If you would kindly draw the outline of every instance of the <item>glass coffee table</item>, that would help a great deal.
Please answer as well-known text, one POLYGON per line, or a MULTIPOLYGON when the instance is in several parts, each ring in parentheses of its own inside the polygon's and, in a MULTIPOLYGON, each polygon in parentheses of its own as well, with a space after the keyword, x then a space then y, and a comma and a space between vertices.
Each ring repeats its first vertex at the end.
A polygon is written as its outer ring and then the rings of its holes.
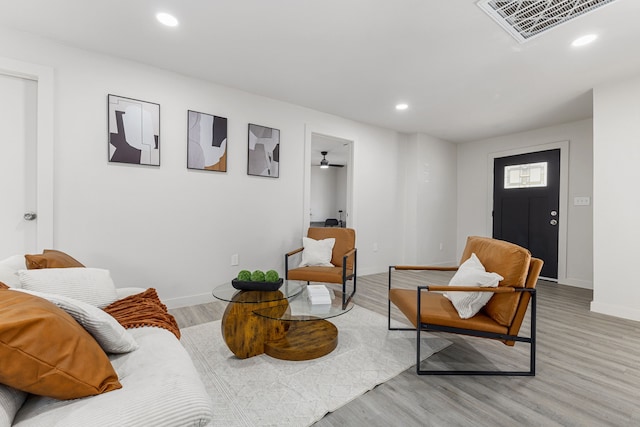
POLYGON ((274 291, 242 291, 234 288, 230 282, 215 288, 212 293, 215 298, 228 302, 221 324, 222 335, 228 347, 240 359, 252 357, 263 353, 275 358, 286 360, 310 360, 326 355, 336 348, 338 341, 338 330, 328 319, 345 313, 353 309, 353 302, 349 302, 343 310, 341 292, 330 289, 332 300, 330 305, 312 305, 308 299, 306 282, 285 280, 280 288, 274 291))

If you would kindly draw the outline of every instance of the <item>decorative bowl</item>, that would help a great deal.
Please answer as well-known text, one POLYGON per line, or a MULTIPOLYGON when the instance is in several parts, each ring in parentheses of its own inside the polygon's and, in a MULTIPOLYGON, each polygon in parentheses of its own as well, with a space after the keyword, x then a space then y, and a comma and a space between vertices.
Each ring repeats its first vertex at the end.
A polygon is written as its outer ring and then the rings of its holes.
POLYGON ((232 284, 233 288, 240 290, 263 291, 274 291, 279 289, 282 285, 284 280, 281 277, 278 281, 274 282, 264 282, 244 281, 240 281, 236 279, 232 279, 232 284))

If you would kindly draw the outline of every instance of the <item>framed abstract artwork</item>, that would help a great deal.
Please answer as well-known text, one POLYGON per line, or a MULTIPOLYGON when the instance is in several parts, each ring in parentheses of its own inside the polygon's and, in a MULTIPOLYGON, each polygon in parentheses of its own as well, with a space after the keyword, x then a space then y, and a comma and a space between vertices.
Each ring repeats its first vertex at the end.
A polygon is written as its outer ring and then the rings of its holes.
POLYGON ((160 166, 160 105, 149 102, 108 94, 108 154, 110 162, 160 166))
POLYGON ((187 169, 193 169, 226 172, 227 168, 227 119, 225 118, 199 112, 188 110, 187 145, 187 169))
POLYGON ((249 124, 248 131, 248 174, 250 175, 279 178, 279 168, 280 130, 253 124, 249 124))

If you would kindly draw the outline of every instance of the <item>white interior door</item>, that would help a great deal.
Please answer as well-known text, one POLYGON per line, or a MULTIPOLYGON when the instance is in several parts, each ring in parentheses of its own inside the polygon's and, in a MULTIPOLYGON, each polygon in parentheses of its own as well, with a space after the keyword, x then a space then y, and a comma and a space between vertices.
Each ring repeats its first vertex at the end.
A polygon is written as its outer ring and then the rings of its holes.
POLYGON ((1 231, 0 246, 0 259, 19 253, 34 253, 37 248, 37 219, 25 221, 25 213, 32 212, 37 214, 37 87, 38 83, 30 79, 0 74, 0 136, 0 180, 2 203, 0 211, 0 227, 1 231))

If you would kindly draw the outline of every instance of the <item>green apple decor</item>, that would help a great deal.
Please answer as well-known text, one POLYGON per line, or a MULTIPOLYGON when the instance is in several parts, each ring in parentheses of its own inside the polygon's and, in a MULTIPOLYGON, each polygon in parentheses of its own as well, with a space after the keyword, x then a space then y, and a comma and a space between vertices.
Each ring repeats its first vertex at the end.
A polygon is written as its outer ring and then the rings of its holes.
POLYGON ((251 281, 254 282, 264 282, 265 280, 265 274, 263 271, 259 270, 255 270, 251 275, 251 281))
POLYGON ((265 281, 268 282, 276 282, 279 280, 279 276, 276 270, 268 270, 265 275, 265 281))
POLYGON ((280 278, 278 272, 274 270, 269 270, 265 273, 259 269, 252 272, 248 270, 242 270, 238 273, 237 278, 232 280, 232 286, 236 289, 242 290, 263 291, 274 291, 280 288, 284 282, 282 278, 280 278))
POLYGON ((247 270, 242 270, 238 273, 237 280, 242 281, 251 281, 251 272, 247 270))

